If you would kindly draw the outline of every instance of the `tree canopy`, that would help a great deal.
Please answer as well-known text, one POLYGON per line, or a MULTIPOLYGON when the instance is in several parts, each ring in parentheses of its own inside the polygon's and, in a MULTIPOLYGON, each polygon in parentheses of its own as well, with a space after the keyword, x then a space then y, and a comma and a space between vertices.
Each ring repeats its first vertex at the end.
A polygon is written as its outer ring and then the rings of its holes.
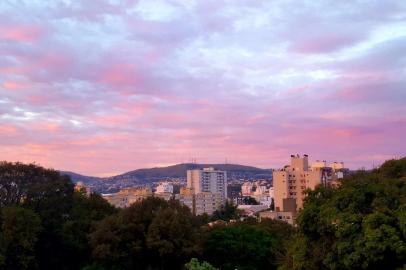
POLYGON ((90 235, 91 243, 93 250, 93 257, 96 263, 109 269, 132 269, 139 267, 142 269, 178 269, 186 263, 192 255, 197 255, 198 232, 199 228, 193 226, 193 217, 189 209, 185 206, 181 205, 178 201, 172 200, 168 202, 162 199, 150 197, 123 210, 115 215, 109 217, 99 223, 94 232, 90 235))
POLYGON ((300 213, 297 221, 299 233, 290 247, 285 264, 285 269, 392 269, 403 268, 406 264, 406 159, 386 161, 380 168, 370 172, 361 171, 343 180, 341 186, 335 189, 320 187, 308 192, 303 209, 300 213))
POLYGON ((69 177, 62 176, 56 171, 31 164, 0 162, 0 269, 57 269, 98 270, 131 269, 296 269, 406 269, 406 159, 386 161, 381 167, 369 172, 361 171, 344 178, 338 187, 319 187, 307 193, 303 209, 299 212, 296 227, 278 220, 258 220, 239 221, 239 212, 234 204, 227 203, 212 215, 193 216, 189 209, 175 200, 166 201, 152 197, 133 204, 125 209, 116 209, 98 194, 87 194, 75 191, 69 177), (208 221, 223 219, 222 225, 210 227, 208 221))

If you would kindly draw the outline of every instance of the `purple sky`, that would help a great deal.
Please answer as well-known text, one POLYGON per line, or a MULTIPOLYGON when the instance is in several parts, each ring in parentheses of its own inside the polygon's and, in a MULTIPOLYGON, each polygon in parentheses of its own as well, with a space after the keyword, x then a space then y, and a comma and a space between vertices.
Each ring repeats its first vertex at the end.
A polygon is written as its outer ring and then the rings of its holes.
POLYGON ((280 167, 289 162, 290 154, 307 153, 312 160, 344 161, 349 168, 370 167, 390 158, 406 155, 406 1, 328 1, 168 0, 164 1, 148 0, 82 0, 5 0, 0 2, 0 160, 36 162, 44 166, 92 175, 112 175, 137 168, 166 165, 189 161, 193 158, 202 163, 237 163, 262 167, 280 167))

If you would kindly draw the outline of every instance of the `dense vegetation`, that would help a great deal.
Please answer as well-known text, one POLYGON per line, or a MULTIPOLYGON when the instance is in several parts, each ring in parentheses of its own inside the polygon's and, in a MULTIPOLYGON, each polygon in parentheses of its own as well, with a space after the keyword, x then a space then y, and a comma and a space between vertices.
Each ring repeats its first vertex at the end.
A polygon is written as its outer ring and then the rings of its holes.
POLYGON ((75 191, 69 177, 61 176, 56 171, 45 169, 33 164, 0 162, 0 269, 82 269, 87 270, 132 269, 326 269, 406 269, 406 159, 388 161, 372 172, 359 172, 345 179, 339 188, 333 189, 320 187, 308 193, 304 208, 299 214, 296 228, 283 222, 267 220, 260 222, 254 220, 209 226, 207 221, 219 219, 228 221, 237 217, 238 213, 233 205, 227 204, 211 217, 204 216, 194 217, 187 208, 174 200, 168 202, 155 198, 150 198, 121 210, 113 208, 99 195, 75 191))
POLYGON ((386 162, 378 169, 368 172, 361 171, 343 180, 342 184, 338 189, 318 188, 313 191, 309 191, 305 202, 304 209, 300 212, 298 220, 298 233, 289 246, 283 269, 406 269, 406 158, 399 160, 391 160, 386 162))

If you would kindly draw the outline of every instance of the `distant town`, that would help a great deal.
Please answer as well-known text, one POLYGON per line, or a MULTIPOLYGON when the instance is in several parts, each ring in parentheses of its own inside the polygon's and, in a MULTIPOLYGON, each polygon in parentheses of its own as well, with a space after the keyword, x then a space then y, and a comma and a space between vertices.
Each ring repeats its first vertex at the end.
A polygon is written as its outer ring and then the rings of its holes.
POLYGON ((194 215, 211 215, 222 207, 228 201, 238 206, 242 213, 242 217, 254 217, 260 219, 268 218, 282 220, 289 223, 294 224, 298 211, 302 208, 306 190, 312 190, 319 185, 335 187, 339 184, 339 180, 345 177, 350 171, 345 167, 343 162, 330 162, 317 160, 310 164, 308 155, 301 156, 297 154, 290 157, 290 164, 278 169, 271 169, 265 170, 246 166, 222 164, 215 165, 183 164, 165 168, 158 168, 129 173, 103 180, 78 175, 70 173, 71 178, 76 182, 76 190, 84 190, 89 194, 93 191, 100 192, 107 201, 116 207, 124 208, 149 197, 157 197, 166 200, 175 199, 188 206, 194 215), (186 172, 181 176, 182 170, 186 172), (116 190, 115 192, 102 192, 116 190), (110 182, 111 186, 105 187, 110 182))

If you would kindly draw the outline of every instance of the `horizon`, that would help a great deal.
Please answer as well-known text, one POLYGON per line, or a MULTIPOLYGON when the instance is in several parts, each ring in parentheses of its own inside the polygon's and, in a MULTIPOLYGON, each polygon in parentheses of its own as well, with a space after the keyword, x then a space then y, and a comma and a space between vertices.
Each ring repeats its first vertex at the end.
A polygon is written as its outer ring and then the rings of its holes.
POLYGON ((337 2, 315 1, 304 3, 293 1, 259 1, 254 5, 248 0, 224 1, 140 0, 110 1, 45 1, 3 1, 0 8, 0 160, 19 161, 91 176, 106 177, 141 168, 165 166, 195 159, 200 163, 223 162, 266 168, 278 168, 289 162, 291 153, 309 153, 311 160, 343 161, 350 169, 371 168, 389 159, 406 156, 404 138, 406 131, 406 1, 337 2))
MULTIPOLYGON (((135 168, 127 171, 121 172, 116 172, 111 174, 101 175, 90 175, 74 170, 49 167, 44 166, 41 164, 32 162, 39 166, 40 166, 62 172, 66 172, 75 173, 80 175, 89 177, 106 178, 112 177, 125 174, 133 171, 145 169, 154 169, 165 168, 180 165, 189 165, 193 164, 198 165, 234 165, 252 167, 259 169, 266 170, 276 170, 281 169, 285 166, 289 165, 289 162, 286 162, 284 165, 272 167, 261 167, 253 165, 248 164, 228 163, 201 163, 185 162, 169 164, 151 167, 145 167, 135 168)), ((372 164, 372 166, 368 168, 364 167, 355 168, 349 167, 344 161, 345 168, 346 168, 352 171, 363 170, 369 170, 373 169, 382 165, 383 164, 372 164)), ((309 155, 309 167, 313 163, 321 160, 312 160, 309 155)), ((393 157, 392 159, 396 160, 406 158, 406 156, 404 157, 398 156, 400 157, 393 157)), ((326 160, 328 165, 334 162, 343 162, 341 161, 332 161, 326 160)), ((19 161, 5 161, 8 162, 21 162, 19 161)))

